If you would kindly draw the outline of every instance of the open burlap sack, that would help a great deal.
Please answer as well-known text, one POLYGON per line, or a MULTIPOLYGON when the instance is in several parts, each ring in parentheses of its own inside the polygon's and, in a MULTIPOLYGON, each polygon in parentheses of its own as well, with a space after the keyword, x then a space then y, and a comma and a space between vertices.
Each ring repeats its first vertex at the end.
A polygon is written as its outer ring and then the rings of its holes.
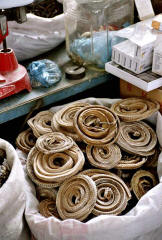
POLYGON ((3 149, 6 153, 6 159, 8 164, 9 164, 11 171, 9 176, 5 183, 4 183, 0 189, 0 240, 27 240, 29 239, 29 235, 26 224, 25 225, 24 218, 24 214, 26 198, 24 189, 25 181, 23 169, 20 161, 16 152, 16 151, 11 144, 6 141, 2 139, 0 139, 0 149, 3 149))
MULTIPOLYGON (((85 223, 80 222, 76 220, 68 219, 70 220, 61 221, 53 217, 47 218, 43 217, 38 211, 38 201, 35 195, 35 189, 34 185, 26 175, 26 191, 27 197, 25 215, 26 219, 31 230, 33 234, 37 240, 100 240, 98 239, 107 240, 162 240, 162 230, 162 152, 159 157, 158 168, 158 174, 160 183, 141 198, 138 203, 130 212, 125 215, 121 216, 112 216, 108 215, 96 217, 89 221, 85 223)), ((155 124, 156 124, 157 133, 160 144, 162 147, 162 117, 160 113, 156 113, 148 120, 155 124)), ((107 106, 110 106, 110 104, 117 100, 88 98, 81 101, 92 103, 90 104, 99 104, 107 106)), ((27 156, 18 150, 19 157, 23 160, 25 160, 27 156)), ((51 111, 55 111, 59 110, 63 106, 50 109, 51 111)))

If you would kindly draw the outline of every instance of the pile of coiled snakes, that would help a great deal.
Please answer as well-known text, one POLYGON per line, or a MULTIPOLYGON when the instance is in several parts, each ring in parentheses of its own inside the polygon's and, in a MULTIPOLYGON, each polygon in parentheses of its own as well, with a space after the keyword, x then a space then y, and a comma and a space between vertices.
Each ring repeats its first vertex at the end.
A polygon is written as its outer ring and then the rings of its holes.
POLYGON ((140 98, 129 98, 118 101, 109 108, 101 105, 93 105, 81 102, 74 102, 63 107, 55 113, 48 111, 44 111, 39 113, 27 121, 30 128, 20 133, 16 140, 16 144, 19 149, 28 154, 26 164, 27 174, 36 185, 37 195, 40 202, 39 207, 39 212, 45 217, 53 216, 62 220, 71 218, 81 221, 85 221, 94 216, 103 215, 120 215, 129 210, 129 206, 128 202, 134 201, 134 204, 148 191, 158 183, 156 173, 156 164, 158 156, 158 143, 156 134, 154 130, 145 120, 158 110, 160 106, 156 101, 148 100, 140 98))

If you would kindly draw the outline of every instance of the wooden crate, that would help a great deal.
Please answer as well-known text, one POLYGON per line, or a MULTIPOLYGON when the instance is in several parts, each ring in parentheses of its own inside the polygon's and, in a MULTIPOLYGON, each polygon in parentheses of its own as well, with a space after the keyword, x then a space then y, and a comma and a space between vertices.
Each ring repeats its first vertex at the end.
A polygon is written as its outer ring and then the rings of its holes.
POLYGON ((162 114, 162 87, 155 90, 149 92, 145 92, 145 91, 127 82, 121 79, 120 82, 120 96, 121 98, 134 97, 143 97, 148 98, 153 100, 157 100, 160 104, 161 108, 160 106, 160 111, 162 114))

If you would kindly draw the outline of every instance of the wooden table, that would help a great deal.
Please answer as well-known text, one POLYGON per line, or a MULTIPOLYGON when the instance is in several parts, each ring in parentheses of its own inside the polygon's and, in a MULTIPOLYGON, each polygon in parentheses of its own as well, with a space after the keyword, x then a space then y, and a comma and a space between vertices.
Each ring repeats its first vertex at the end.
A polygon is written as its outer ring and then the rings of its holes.
POLYGON ((30 61, 34 60, 47 58, 56 62, 60 67, 62 71, 63 75, 62 80, 56 85, 52 87, 48 88, 41 88, 33 89, 29 94, 25 90, 15 95, 9 97, 5 99, 0 100, 0 124, 4 123, 8 121, 19 117, 28 114, 31 110, 33 108, 37 105, 42 107, 47 106, 50 104, 55 103, 68 97, 73 96, 86 90, 94 87, 101 84, 105 83, 110 80, 111 76, 104 72, 100 72, 92 70, 87 70, 86 75, 83 79, 77 80, 69 80, 65 78, 64 69, 68 66, 72 64, 66 53, 64 44, 57 48, 43 55, 31 60, 23 63, 24 65, 28 64, 30 61))

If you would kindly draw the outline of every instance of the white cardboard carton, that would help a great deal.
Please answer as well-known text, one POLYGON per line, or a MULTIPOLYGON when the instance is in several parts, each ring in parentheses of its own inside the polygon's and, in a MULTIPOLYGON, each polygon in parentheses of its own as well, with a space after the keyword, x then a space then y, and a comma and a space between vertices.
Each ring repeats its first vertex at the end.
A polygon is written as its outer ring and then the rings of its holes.
POLYGON ((160 52, 156 49, 154 50, 153 63, 152 68, 152 72, 156 73, 162 76, 162 51, 160 52))
POLYGON ((112 60, 116 63, 135 73, 139 74, 151 68, 152 64, 153 52, 153 46, 154 42, 152 42, 146 45, 142 46, 137 45, 129 40, 127 40, 114 46, 113 49, 112 60))
POLYGON ((152 68, 152 72, 156 73, 162 76, 162 35, 160 35, 157 37, 156 46, 154 49, 153 60, 152 68))
POLYGON ((135 0, 135 2, 137 9, 140 19, 140 20, 144 20, 154 16, 155 15, 152 5, 151 0, 135 0))
POLYGON ((112 74, 140 88, 147 92, 148 92, 157 88, 162 87, 162 77, 154 73, 150 70, 140 74, 135 74, 119 65, 113 62, 108 62, 107 64, 106 62, 105 68, 107 72, 112 74))

